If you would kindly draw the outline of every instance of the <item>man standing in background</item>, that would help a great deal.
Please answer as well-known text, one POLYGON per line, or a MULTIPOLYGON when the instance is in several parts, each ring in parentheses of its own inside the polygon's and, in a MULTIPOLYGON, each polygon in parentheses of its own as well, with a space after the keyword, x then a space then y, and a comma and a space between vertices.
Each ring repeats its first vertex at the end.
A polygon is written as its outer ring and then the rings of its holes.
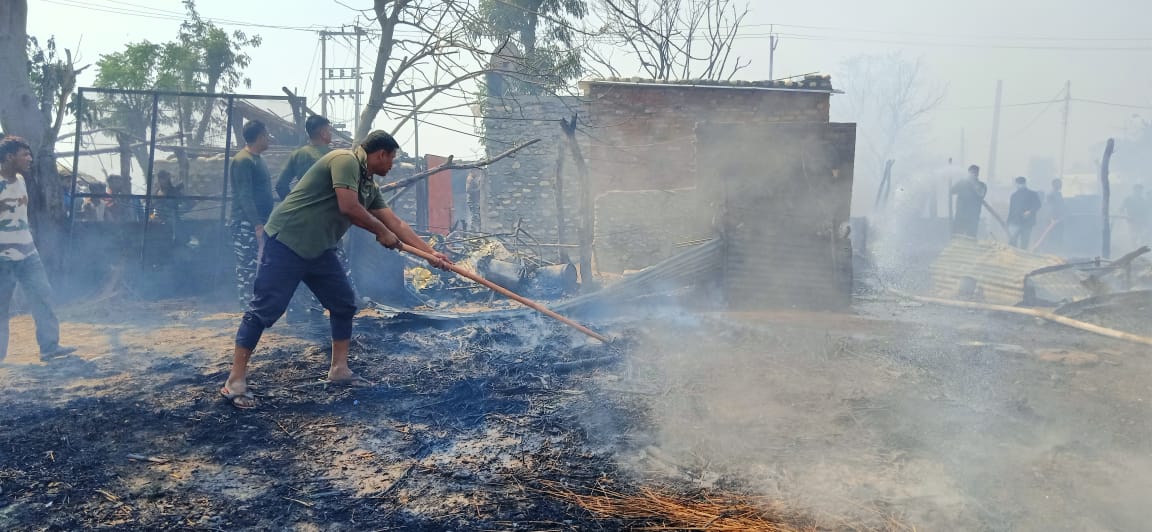
POLYGON ((987 191, 987 185, 979 180, 979 174, 980 168, 976 165, 970 165, 967 179, 953 185, 951 194, 956 196, 955 211, 952 229, 953 235, 962 235, 976 238, 978 234, 979 221, 983 205, 983 201, 987 191))
POLYGON ((276 182, 275 189, 281 201, 286 198, 292 189, 303 175, 322 157, 331 151, 332 135, 331 122, 325 116, 313 115, 308 117, 305 123, 305 130, 309 138, 309 143, 294 150, 290 155, 276 182))
POLYGON ((1027 182, 1025 177, 1021 176, 1015 179, 1017 189, 1011 196, 1007 221, 1011 238, 1010 245, 1026 250, 1030 247, 1031 235, 1035 225, 1037 213, 1041 206, 1040 194, 1027 188, 1027 182))
POLYGON ((24 178, 32 166, 32 155, 29 145, 20 137, 8 136, 0 139, 0 362, 6 357, 9 337, 10 307, 16 285, 21 286, 35 325, 36 339, 39 345, 41 361, 74 353, 75 348, 60 346, 59 341, 59 323, 50 303, 52 290, 31 233, 28 216, 28 195, 24 178))
POLYGON ((271 138, 263 122, 253 120, 244 125, 242 134, 247 145, 232 158, 230 170, 231 187, 233 191, 231 217, 231 222, 236 260, 237 290, 242 307, 246 307, 252 296, 252 288, 263 243, 263 228, 273 208, 272 185, 268 169, 261 156, 270 146, 271 138))

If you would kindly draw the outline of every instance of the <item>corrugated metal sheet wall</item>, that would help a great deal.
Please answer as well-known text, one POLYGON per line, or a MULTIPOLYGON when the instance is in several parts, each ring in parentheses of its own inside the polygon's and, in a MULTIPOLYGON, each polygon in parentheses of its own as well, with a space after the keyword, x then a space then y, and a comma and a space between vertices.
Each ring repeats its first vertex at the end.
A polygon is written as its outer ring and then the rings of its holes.
POLYGON ((983 300, 989 303, 1008 305, 1015 305, 1023 299, 1024 277, 1037 269, 1064 263, 1060 257, 1030 253, 996 241, 979 241, 965 237, 955 237, 931 266, 934 296, 949 298, 963 297, 960 293, 961 284, 966 277, 972 279, 983 294, 983 300))
POLYGON ((843 231, 849 219, 855 140, 855 124, 812 123, 761 125, 702 124, 697 127, 697 154, 702 187, 713 190, 714 200, 721 209, 720 225, 727 244, 724 255, 724 284, 729 304, 733 309, 792 308, 839 309, 851 303, 851 246, 843 231))

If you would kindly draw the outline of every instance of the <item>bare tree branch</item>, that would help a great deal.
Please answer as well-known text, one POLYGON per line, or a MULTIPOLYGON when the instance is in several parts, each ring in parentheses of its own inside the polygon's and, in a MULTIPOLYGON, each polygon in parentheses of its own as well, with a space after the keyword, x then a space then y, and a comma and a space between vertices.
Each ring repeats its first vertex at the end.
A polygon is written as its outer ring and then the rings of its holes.
MULTIPOLYGON (((749 8, 739 9, 733 0, 600 0, 601 15, 604 20, 603 36, 613 45, 622 46, 640 62, 642 68, 649 77, 659 80, 686 79, 729 80, 749 63, 738 56, 732 64, 731 51, 749 8)), ((587 55, 589 61, 612 72, 618 72, 600 53, 593 52, 587 55)))

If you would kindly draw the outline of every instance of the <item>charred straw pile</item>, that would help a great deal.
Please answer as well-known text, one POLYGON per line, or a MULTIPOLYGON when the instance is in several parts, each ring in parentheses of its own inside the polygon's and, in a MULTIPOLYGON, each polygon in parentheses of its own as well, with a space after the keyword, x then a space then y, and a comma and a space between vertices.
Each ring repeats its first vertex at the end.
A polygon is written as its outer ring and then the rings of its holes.
POLYGON ((729 495, 717 496, 704 494, 693 497, 673 494, 642 486, 632 495, 597 487, 591 494, 580 494, 556 485, 551 485, 543 491, 549 495, 582 508, 602 518, 631 521, 635 523, 634 530, 703 530, 725 532, 800 532, 847 531, 912 532, 914 528, 901 524, 892 518, 877 526, 855 526, 844 523, 823 526, 811 518, 778 502, 764 499, 729 495))

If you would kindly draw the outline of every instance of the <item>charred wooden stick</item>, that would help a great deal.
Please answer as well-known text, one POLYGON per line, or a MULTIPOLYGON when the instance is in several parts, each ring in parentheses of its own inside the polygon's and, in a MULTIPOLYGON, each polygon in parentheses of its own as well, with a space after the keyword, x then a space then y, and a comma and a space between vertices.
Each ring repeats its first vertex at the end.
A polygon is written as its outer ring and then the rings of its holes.
POLYGON ((1031 247, 1029 251, 1036 252, 1038 248, 1042 245, 1053 229, 1063 221, 1056 218, 1056 220, 1051 221, 1044 231, 1042 233, 1039 239, 1031 247))
POLYGON ((540 141, 542 139, 534 139, 513 147, 494 157, 473 163, 463 164, 454 164, 454 156, 450 156, 446 162, 434 168, 417 173, 411 176, 379 187, 381 192, 387 192, 400 189, 392 199, 402 193, 405 188, 419 181, 442 171, 451 170, 480 168, 491 164, 512 155, 521 150, 540 141))
MULTIPOLYGON (((452 264, 448 269, 453 272, 483 285, 494 291, 561 322, 605 344, 609 344, 611 340, 551 310, 536 302, 517 294, 494 283, 474 273, 452 264)), ((410 246, 404 246, 402 250, 434 263, 439 260, 435 256, 410 246)))

